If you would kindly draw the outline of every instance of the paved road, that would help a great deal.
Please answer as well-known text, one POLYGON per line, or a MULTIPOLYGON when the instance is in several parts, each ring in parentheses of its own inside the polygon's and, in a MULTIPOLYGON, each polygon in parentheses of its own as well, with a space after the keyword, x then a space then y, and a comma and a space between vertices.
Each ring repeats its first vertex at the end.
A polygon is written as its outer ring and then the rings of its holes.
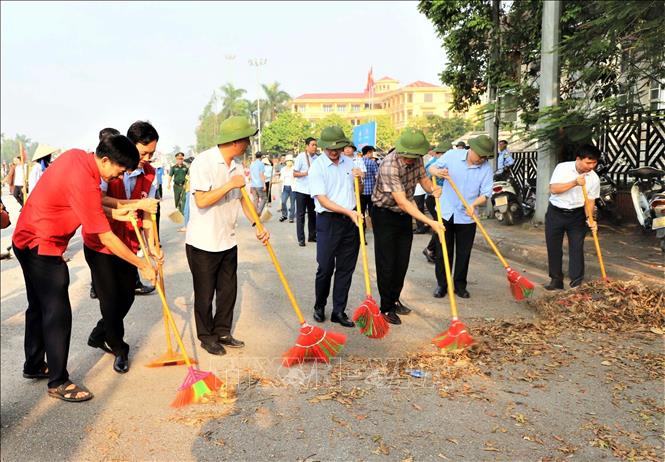
MULTIPOLYGON (((73 321, 69 368, 73 380, 84 384, 97 395, 89 403, 69 404, 46 397, 46 382, 27 381, 21 377, 25 298, 21 272, 16 259, 2 260, 1 311, 2 460, 97 460, 102 459, 203 460, 306 460, 387 459, 441 460, 440 455, 454 459, 466 450, 476 458, 534 457, 519 435, 504 444, 515 449, 501 454, 483 448, 483 439, 473 437, 475 431, 495 437, 488 408, 439 399, 436 388, 395 393, 379 386, 358 408, 333 401, 310 405, 307 400, 327 389, 322 382, 330 379, 330 369, 321 366, 287 370, 280 366, 280 354, 294 343, 298 324, 265 250, 253 238, 253 229, 244 222, 239 227, 239 288, 234 335, 247 343, 246 349, 230 351, 224 358, 209 356, 194 340, 191 279, 184 252, 184 235, 166 218, 173 209, 171 197, 165 198, 162 216, 162 241, 167 257, 165 272, 167 294, 191 355, 198 359, 202 369, 211 370, 228 383, 248 385, 235 404, 195 406, 177 412, 168 406, 185 374, 184 367, 149 369, 142 366, 165 349, 159 300, 156 295, 138 297, 126 320, 126 340, 131 346, 129 374, 119 375, 112 370, 112 357, 85 345, 87 336, 99 317, 98 304, 88 296, 90 278, 78 234, 69 248, 73 321), (296 387, 257 387, 248 371, 259 377, 300 384, 296 387), (454 427, 464 427, 462 438, 454 435, 454 427), (311 383, 313 374, 320 374, 321 383, 311 383), (466 428, 472 419, 477 428, 466 428), (311 382, 302 388, 304 378, 311 382)), ((433 266, 425 262, 421 252, 429 238, 415 235, 409 272, 402 300, 415 310, 383 340, 369 340, 350 328, 342 358, 369 357, 382 361, 403 357, 412 350, 433 351, 428 341, 449 324, 447 300, 432 299, 434 283, 433 266)), ((503 270, 492 255, 476 251, 472 257, 469 290, 473 297, 460 303, 461 317, 472 322, 490 318, 533 318, 531 310, 510 300, 503 270)), ((310 320, 314 297, 315 246, 297 247, 294 225, 273 220, 269 224, 274 246, 306 317, 310 320)), ((530 404, 547 408, 553 422, 565 435, 566 419, 556 411, 558 397, 567 393, 565 382, 550 395, 532 398, 530 404)), ((350 296, 349 315, 364 296, 362 267, 358 264, 350 296)), ((545 274, 530 267, 522 268, 534 282, 545 282, 545 274)), ((501 415, 511 396, 497 384, 487 384, 503 397, 501 415)), ((374 273, 372 234, 368 235, 371 272, 374 273)), ((10 230, 4 230, 2 242, 4 248, 10 230)), ((326 329, 345 330, 327 322, 326 329)))

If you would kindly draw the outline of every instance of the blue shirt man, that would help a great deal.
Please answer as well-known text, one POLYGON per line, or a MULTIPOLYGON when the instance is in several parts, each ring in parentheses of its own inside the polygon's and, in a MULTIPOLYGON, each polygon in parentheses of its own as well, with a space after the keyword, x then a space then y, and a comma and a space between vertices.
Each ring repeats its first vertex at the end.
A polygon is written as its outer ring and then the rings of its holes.
POLYGON ((265 177, 265 166, 259 157, 251 163, 250 168, 250 186, 254 188, 261 189, 265 189, 265 184, 263 180, 265 177))
POLYGON ((354 189, 353 173, 354 163, 353 159, 343 155, 339 159, 337 165, 326 155, 322 155, 313 163, 309 173, 309 183, 310 193, 315 202, 315 209, 317 213, 329 212, 333 211, 322 206, 317 196, 324 195, 330 200, 343 207, 350 210, 354 209, 356 204, 354 189))
POLYGON ((511 153, 507 146, 508 146, 507 140, 500 140, 499 143, 499 152, 497 158, 497 168, 496 173, 501 173, 504 169, 513 165, 515 161, 512 157, 511 153))

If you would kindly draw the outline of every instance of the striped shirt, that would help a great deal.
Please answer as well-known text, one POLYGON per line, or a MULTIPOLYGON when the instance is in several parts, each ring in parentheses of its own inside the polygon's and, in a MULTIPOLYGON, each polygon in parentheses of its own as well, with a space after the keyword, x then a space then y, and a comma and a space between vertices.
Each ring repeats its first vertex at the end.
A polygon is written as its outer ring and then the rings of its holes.
POLYGON ((405 162, 397 153, 393 152, 385 157, 379 166, 376 184, 372 196, 372 202, 374 206, 385 208, 395 212, 402 212, 391 193, 394 192, 405 192, 408 201, 413 201, 414 194, 416 186, 426 175, 422 158, 418 158, 414 163, 410 165, 405 162))

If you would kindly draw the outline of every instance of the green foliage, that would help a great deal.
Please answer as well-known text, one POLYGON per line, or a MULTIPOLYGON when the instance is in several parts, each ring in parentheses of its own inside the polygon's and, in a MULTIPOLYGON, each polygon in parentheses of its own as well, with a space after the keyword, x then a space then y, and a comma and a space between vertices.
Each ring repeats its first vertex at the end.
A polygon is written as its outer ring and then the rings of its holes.
POLYGON ((318 138, 325 127, 334 125, 341 127, 345 135, 348 139, 352 139, 352 130, 353 128, 351 122, 345 119, 336 113, 333 113, 315 122, 312 132, 313 132, 312 136, 318 138))
POLYGON ((34 142, 28 137, 26 135, 18 134, 13 138, 8 138, 4 133, 0 134, 1 158, 9 164, 16 157, 20 155, 19 147, 19 143, 23 143, 26 149, 27 155, 29 160, 31 159, 39 143, 38 142, 34 142))
POLYGON ((278 114, 288 111, 288 107, 287 103, 291 100, 291 96, 285 91, 279 88, 280 85, 277 81, 269 85, 263 84, 261 86, 267 99, 261 101, 262 123, 269 123, 275 120, 278 114))
MULTIPOLYGON (((526 131, 538 121, 539 127, 535 133, 538 138, 558 138, 560 129, 581 124, 590 127, 598 124, 600 120, 618 112, 640 109, 639 94, 648 91, 649 81, 665 81, 665 10, 662 0, 639 1, 611 0, 603 1, 563 0, 560 27, 561 39, 559 48, 561 69, 560 88, 561 105, 539 113, 538 79, 540 74, 542 0, 524 0, 512 2, 500 2, 500 31, 497 38, 493 35, 491 18, 492 0, 421 0, 418 8, 434 25, 438 35, 442 38, 448 61, 446 68, 440 75, 441 81, 453 88, 453 108, 462 111, 479 102, 488 89, 488 81, 497 84, 499 101, 514 100, 513 110, 518 110, 526 131), (498 60, 492 63, 491 50, 493 44, 499 44, 498 60)), ((494 111, 489 105, 485 111, 494 111)))
POLYGON ((277 154, 282 154, 288 152, 297 153, 304 145, 304 139, 311 135, 311 125, 300 113, 282 112, 271 123, 262 130, 262 150, 277 154))
POLYGON ((433 145, 443 142, 451 145, 455 141, 465 133, 473 129, 473 125, 469 120, 459 117, 449 118, 445 118, 435 115, 417 117, 411 120, 408 125, 410 128, 422 129, 429 142, 433 145))

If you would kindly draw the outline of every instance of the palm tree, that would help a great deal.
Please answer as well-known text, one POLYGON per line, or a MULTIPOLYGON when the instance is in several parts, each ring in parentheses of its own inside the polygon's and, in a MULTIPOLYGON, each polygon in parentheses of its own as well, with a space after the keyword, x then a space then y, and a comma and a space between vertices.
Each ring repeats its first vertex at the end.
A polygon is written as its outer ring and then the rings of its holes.
POLYGON ((219 88, 223 95, 221 95, 222 107, 220 114, 222 120, 235 115, 247 115, 248 102, 241 97, 246 93, 246 90, 239 88, 235 88, 233 84, 227 83, 219 88))
POLYGON ((273 121, 279 113, 288 110, 287 102, 291 100, 290 95, 285 91, 279 88, 280 84, 277 82, 268 85, 264 84, 261 85, 267 99, 261 101, 262 120, 269 123, 273 121))

